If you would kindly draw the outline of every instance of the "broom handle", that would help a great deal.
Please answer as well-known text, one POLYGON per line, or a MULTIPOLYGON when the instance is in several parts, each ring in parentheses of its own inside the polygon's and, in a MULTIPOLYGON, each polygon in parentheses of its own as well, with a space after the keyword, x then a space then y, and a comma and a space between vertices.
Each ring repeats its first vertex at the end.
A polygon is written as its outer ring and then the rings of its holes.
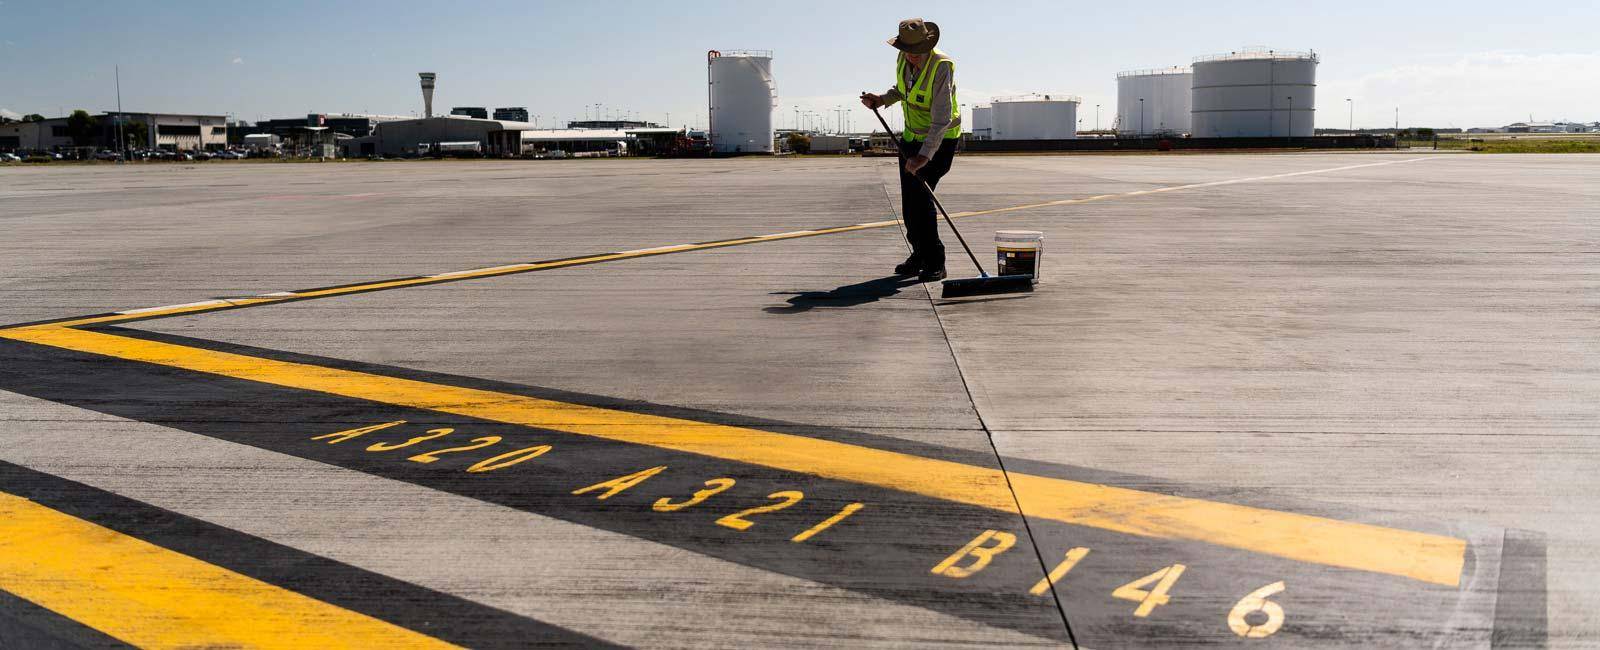
MULTIPOLYGON (((920 175, 912 174, 923 186, 930 198, 953 232, 982 277, 988 277, 987 273, 970 248, 937 197, 930 185, 920 175)), ((895 140, 895 150, 903 172, 905 160, 904 154, 899 147, 899 139, 890 128, 886 121, 877 108, 872 108, 873 112, 889 136, 895 140)))

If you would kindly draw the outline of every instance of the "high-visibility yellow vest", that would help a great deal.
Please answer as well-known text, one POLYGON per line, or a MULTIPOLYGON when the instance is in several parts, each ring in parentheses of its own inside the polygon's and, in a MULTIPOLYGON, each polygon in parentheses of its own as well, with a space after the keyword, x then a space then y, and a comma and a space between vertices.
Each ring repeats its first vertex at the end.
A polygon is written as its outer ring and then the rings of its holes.
MULTIPOLYGON (((903 52, 897 57, 896 78, 896 88, 901 96, 905 127, 903 131, 903 140, 915 142, 926 140, 932 122, 931 103, 932 97, 931 88, 935 70, 942 65, 946 66, 953 79, 954 61, 938 50, 932 50, 929 59, 909 90, 905 83, 906 69, 909 64, 903 52)), ((952 79, 951 108, 952 123, 944 133, 942 138, 959 138, 961 133, 959 107, 952 79)))

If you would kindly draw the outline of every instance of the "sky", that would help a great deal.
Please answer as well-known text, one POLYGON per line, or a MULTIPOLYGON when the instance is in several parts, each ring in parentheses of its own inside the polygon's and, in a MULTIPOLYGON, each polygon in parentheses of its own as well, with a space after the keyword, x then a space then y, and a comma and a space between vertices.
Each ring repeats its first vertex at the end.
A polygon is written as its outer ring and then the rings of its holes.
POLYGON ((974 1, 872 2, 718 2, 589 2, 390 0, 384 2, 0 0, 0 115, 57 114, 79 108, 98 111, 116 108, 115 69, 120 65, 122 105, 129 111, 229 114, 245 120, 341 112, 408 115, 422 111, 417 71, 437 72, 436 113, 454 106, 527 106, 543 125, 598 115, 699 126, 706 121, 706 50, 771 49, 779 101, 776 126, 790 127, 800 110, 833 124, 841 107, 855 129, 864 130, 872 115, 854 101, 862 90, 881 92, 892 84, 894 51, 884 43, 901 19, 918 15, 942 26, 941 48, 957 61, 957 89, 963 104, 985 103, 990 97, 1035 92, 1080 95, 1083 128, 1092 128, 1097 104, 1102 127, 1115 115, 1117 71, 1187 64, 1197 56, 1255 47, 1318 52, 1317 127, 1388 127, 1399 109, 1401 126, 1474 127, 1528 120, 1600 120, 1600 3, 1592 0, 1521 6, 1498 1, 1252 1, 1100 3, 974 1))

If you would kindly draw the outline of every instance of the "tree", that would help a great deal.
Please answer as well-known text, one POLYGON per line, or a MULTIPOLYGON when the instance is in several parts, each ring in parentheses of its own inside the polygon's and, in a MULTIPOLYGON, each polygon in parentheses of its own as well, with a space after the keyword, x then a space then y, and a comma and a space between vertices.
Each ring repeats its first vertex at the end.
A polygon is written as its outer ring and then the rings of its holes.
POLYGON ((98 127, 98 120, 85 111, 80 109, 72 112, 67 119, 67 131, 76 146, 82 147, 88 146, 96 139, 98 127))
POLYGON ((29 114, 24 116, 21 120, 23 122, 38 122, 43 121, 47 118, 39 114, 29 114))
POLYGON ((800 133, 789 133, 787 140, 788 148, 793 152, 802 154, 809 153, 810 149, 811 141, 810 137, 800 133))
POLYGON ((125 148, 130 149, 140 149, 146 147, 146 138, 148 130, 147 124, 141 121, 125 121, 122 126, 125 148))

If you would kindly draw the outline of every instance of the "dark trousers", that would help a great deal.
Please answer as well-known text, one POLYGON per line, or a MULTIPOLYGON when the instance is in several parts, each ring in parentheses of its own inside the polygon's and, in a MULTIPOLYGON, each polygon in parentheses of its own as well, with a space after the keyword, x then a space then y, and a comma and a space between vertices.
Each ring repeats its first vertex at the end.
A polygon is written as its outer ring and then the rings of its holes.
MULTIPOLYGON (((902 199, 902 213, 913 255, 922 261, 928 268, 943 268, 945 250, 938 233, 938 215, 932 198, 916 177, 924 179, 929 187, 936 188, 939 181, 950 169, 959 140, 954 138, 944 139, 928 164, 921 169, 915 178, 906 172, 903 163, 900 168, 900 179, 902 199)), ((919 154, 922 143, 900 140, 900 147, 905 160, 919 154)))

